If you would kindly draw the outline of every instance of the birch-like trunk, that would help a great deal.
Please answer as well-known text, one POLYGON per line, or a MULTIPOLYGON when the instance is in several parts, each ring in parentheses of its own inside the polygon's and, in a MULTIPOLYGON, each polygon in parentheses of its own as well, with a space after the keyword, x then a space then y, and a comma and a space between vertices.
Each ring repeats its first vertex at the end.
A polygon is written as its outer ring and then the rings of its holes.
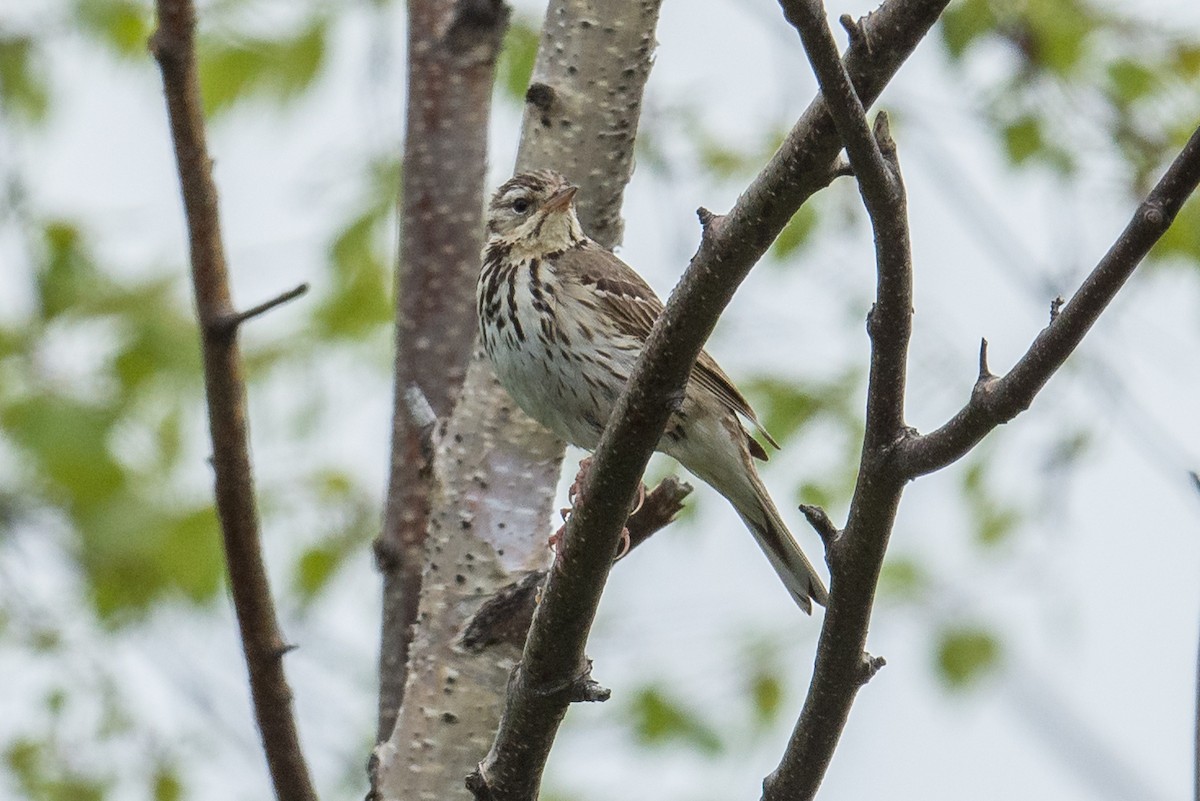
MULTIPOLYGON (((486 754, 497 726, 510 671, 519 658, 524 631, 467 648, 460 638, 483 603, 546 565, 555 487, 560 473, 563 445, 522 414, 496 382, 487 363, 476 353, 468 369, 461 397, 450 420, 443 426, 434 463, 430 521, 415 634, 410 647, 404 700, 390 738, 377 747, 373 783, 376 798, 393 800, 469 798, 463 779, 486 754)), ((552 0, 548 9, 526 107, 518 170, 553 167, 581 187, 579 209, 586 231, 610 248, 620 239, 620 200, 632 171, 634 141, 654 45, 654 32, 661 0, 552 0)))

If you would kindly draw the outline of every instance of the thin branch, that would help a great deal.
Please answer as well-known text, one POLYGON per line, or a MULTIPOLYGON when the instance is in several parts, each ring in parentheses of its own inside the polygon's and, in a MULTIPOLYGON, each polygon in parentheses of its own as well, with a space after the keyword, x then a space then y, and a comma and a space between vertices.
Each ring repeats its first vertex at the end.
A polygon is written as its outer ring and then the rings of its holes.
MULTIPOLYGON (((677 404, 698 353, 735 290, 805 199, 827 182, 840 144, 824 103, 819 97, 802 116, 772 159, 725 217, 706 216, 700 247, 649 336, 648 342, 601 438, 582 492, 585 498, 568 523, 559 557, 551 572, 533 622, 520 665, 514 670, 501 724, 491 751, 480 765, 471 789, 479 799, 535 799, 549 750, 570 700, 570 688, 588 670, 584 647, 632 496, 667 420, 677 404)), ((945 0, 890 0, 874 15, 890 40, 852 49, 846 60, 859 97, 871 102, 939 16, 945 0)))
MULTIPOLYGON (((904 395, 912 313, 912 266, 905 194, 897 155, 884 112, 879 114, 873 131, 868 129, 865 112, 840 58, 820 0, 779 0, 786 17, 798 31, 845 146, 874 232, 877 274, 876 299, 868 318, 871 354, 862 455, 847 525, 826 553, 831 573, 830 599, 818 644, 813 677, 799 718, 779 767, 765 780, 763 798, 772 801, 813 798, 824 776, 858 691, 886 662, 865 652, 866 636, 879 574, 903 488, 888 472, 888 453, 905 434, 904 395)), ((865 23, 852 26, 851 42, 866 47, 870 37, 865 23)))
MULTIPOLYGON (((886 115, 880 112, 872 132, 848 71, 841 60, 821 0, 779 0, 787 19, 799 33, 827 106, 842 139, 875 233, 878 273, 877 300, 867 323, 873 341, 871 379, 866 417, 867 427, 864 448, 871 449, 896 440, 904 426, 904 397, 907 351, 911 330, 911 261, 905 199, 886 115)), ((855 24, 851 38, 865 47, 866 27, 855 24)))
POLYGON ((230 334, 246 322, 278 307, 302 296, 309 290, 309 284, 305 282, 264 302, 244 311, 233 314, 221 321, 221 325, 230 334))
POLYGON ((246 422, 246 393, 236 336, 226 323, 233 311, 218 216, 218 200, 207 149, 195 57, 195 12, 190 0, 157 0, 158 26, 149 44, 161 70, 188 227, 192 276, 201 328, 206 395, 213 452, 216 505, 222 529, 231 589, 246 659, 255 714, 276 795, 280 801, 315 801, 316 797, 299 742, 281 656, 288 649, 278 626, 261 549, 246 422))
POLYGON ((900 474, 909 479, 941 469, 962 457, 997 426, 1007 422, 1030 406, 1035 396, 1072 353, 1157 240, 1166 232, 1183 204, 1200 182, 1200 129, 1197 129, 1130 221, 1124 231, 1071 298, 1037 336, 1027 351, 1005 376, 983 383, 977 383, 967 404, 942 427, 925 435, 910 438, 900 444, 895 454, 900 474))
POLYGON ((835 544, 843 534, 828 516, 824 509, 814 505, 802 504, 799 508, 809 523, 820 537, 825 547, 828 556, 835 544))
POLYGON ((389 479, 383 525, 375 549, 383 584, 377 742, 385 741, 392 732, 407 680, 410 642, 417 616, 430 508, 431 451, 427 429, 413 422, 405 392, 417 385, 435 414, 444 419, 451 414, 472 353, 477 327, 473 298, 483 231, 482 214, 487 155, 487 134, 495 65, 510 11, 502 0, 414 0, 408 4, 409 61, 403 182, 400 198, 402 235, 395 275, 396 338, 389 479))
POLYGON ((428 462, 432 460, 436 449, 436 440, 435 431, 438 419, 430 403, 418 385, 412 384, 405 390, 404 399, 409 422, 419 442, 423 458, 428 462))

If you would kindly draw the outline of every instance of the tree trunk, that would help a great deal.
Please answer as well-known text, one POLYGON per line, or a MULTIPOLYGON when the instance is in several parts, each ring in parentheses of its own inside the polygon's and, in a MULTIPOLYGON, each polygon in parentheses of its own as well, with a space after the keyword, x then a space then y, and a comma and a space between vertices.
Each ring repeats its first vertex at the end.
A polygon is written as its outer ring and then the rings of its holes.
MULTIPOLYGON (((516 409, 478 352, 469 366, 459 402, 441 437, 433 468, 434 489, 416 631, 410 650, 404 702, 390 738, 377 748, 373 784, 378 799, 467 798, 463 779, 486 753, 495 732, 510 671, 518 659, 525 631, 500 632, 468 647, 461 638, 487 600, 515 587, 549 560, 548 538, 563 445, 516 409)), ((580 213, 586 230, 599 241, 611 247, 620 239, 620 200, 632 170, 633 148, 644 85, 649 73, 660 0, 553 0, 549 6, 527 101, 518 170, 553 167, 580 185, 580 213)))

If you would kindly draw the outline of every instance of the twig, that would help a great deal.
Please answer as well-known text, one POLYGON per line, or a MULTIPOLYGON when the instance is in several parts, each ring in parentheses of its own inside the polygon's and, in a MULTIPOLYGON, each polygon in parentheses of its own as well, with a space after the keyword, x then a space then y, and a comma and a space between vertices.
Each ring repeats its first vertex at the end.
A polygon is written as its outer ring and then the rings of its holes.
POLYGON ((1200 182, 1200 129, 1197 129, 1130 221, 1124 231, 1071 298, 1008 373, 982 386, 977 385, 966 405, 943 426, 926 435, 905 439, 894 454, 901 474, 906 480, 938 470, 961 458, 998 425, 1008 422, 1031 404, 1035 396, 1072 353, 1157 240, 1163 235, 1184 203, 1200 182))
POLYGON ((233 310, 218 218, 218 202, 207 150, 195 58, 195 12, 190 0, 157 0, 158 26, 149 44, 161 70, 189 234, 191 269, 202 333, 203 362, 213 453, 216 505, 221 524, 232 594, 246 659, 255 714, 276 795, 280 801, 315 801, 316 795, 300 747, 281 656, 287 648, 277 622, 261 548, 246 425, 246 394, 236 337, 228 336, 225 322, 233 310))
POLYGON ((244 323, 269 311, 304 295, 309 289, 309 284, 305 282, 264 302, 239 313, 235 313, 221 320, 220 325, 228 333, 232 333, 244 323))
POLYGON ((422 454, 427 462, 432 460, 436 445, 435 431, 438 418, 427 398, 419 386, 412 383, 405 391, 404 398, 409 420, 414 431, 419 440, 422 454))
POLYGON ((799 508, 809 523, 820 537, 828 554, 842 534, 823 509, 815 505, 802 504, 799 508))
MULTIPOLYGON (((499 592, 481 606, 464 631, 461 641, 464 647, 473 650, 481 650, 500 642, 508 642, 519 647, 525 642, 537 603, 537 597, 549 571, 540 570, 532 573, 524 579, 499 592)), ((629 550, 626 555, 672 522, 693 488, 688 484, 673 477, 667 477, 646 496, 641 508, 627 519, 626 528, 629 532, 629 550)))
POLYGON ((500 0, 414 0, 408 4, 409 60, 404 166, 400 203, 403 232, 396 270, 396 326, 390 470, 383 525, 375 549, 383 584, 377 743, 389 738, 407 683, 410 641, 417 615, 430 507, 430 452, 426 430, 412 421, 405 395, 410 386, 419 385, 434 413, 445 420, 451 413, 466 372, 476 334, 474 291, 483 232, 482 215, 487 153, 487 132, 496 59, 508 19, 508 7, 500 0))
MULTIPOLYGON (((618 401, 597 449, 584 488, 585 500, 569 520, 556 570, 552 570, 520 663, 512 678, 500 729, 472 789, 477 798, 533 800, 558 726, 571 699, 562 690, 580 674, 585 663, 584 646, 632 495, 702 346, 734 291, 807 197, 826 184, 840 144, 824 103, 818 99, 808 108, 774 156, 726 216, 710 218, 703 231, 700 247, 653 329, 627 387, 618 401)), ((871 102, 939 16, 947 0, 889 0, 875 15, 881 29, 890 32, 887 47, 875 40, 870 54, 858 46, 848 55, 847 64, 862 102, 871 102)))
MULTIPOLYGON (((876 585, 903 488, 888 470, 888 453, 907 432, 904 421, 904 394, 912 312, 912 269, 905 194, 896 151, 884 112, 879 114, 873 131, 868 128, 864 107, 840 58, 820 0, 779 0, 786 17, 798 31, 844 145, 875 233, 877 278, 876 299, 868 318, 871 354, 862 456, 847 525, 828 549, 827 558, 831 572, 831 595, 818 644, 813 677, 799 718, 779 767, 764 782, 764 801, 812 798, 820 785, 858 691, 882 666, 885 660, 865 653, 866 638, 876 585)), ((865 25, 853 26, 851 42, 866 47, 865 25)))

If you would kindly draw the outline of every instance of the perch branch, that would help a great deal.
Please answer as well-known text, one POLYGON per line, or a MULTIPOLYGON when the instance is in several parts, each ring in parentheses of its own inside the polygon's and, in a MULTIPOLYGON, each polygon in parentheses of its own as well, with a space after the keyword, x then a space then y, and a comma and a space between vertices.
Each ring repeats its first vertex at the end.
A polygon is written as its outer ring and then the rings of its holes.
POLYGON ((894 453, 900 474, 907 480, 941 469, 962 457, 997 426, 1007 422, 1029 407, 1035 396, 1072 353, 1157 240, 1166 232, 1183 204, 1200 182, 1200 129, 1197 129, 1145 200, 1140 205, 1123 232, 1066 304, 1055 312, 1049 325, 1038 334, 1029 348, 1006 375, 977 382, 966 405, 944 425, 928 434, 907 438, 894 453))
MULTIPOLYGON (((703 229, 700 247, 656 323, 626 389, 619 400, 598 446, 583 490, 584 500, 568 523, 562 547, 534 619, 520 665, 514 671, 501 724, 489 753, 469 783, 477 799, 534 799, 556 731, 570 701, 569 687, 588 669, 584 647, 634 490, 669 416, 678 403, 694 360, 737 287, 804 201, 827 182, 841 144, 822 98, 812 102, 775 154, 726 216, 702 215, 703 229)), ((872 17, 888 38, 863 36, 847 56, 847 67, 862 102, 872 101, 936 20, 947 0, 890 0, 872 17)))
POLYGON ((276 796, 281 801, 315 801, 316 796, 300 746, 281 655, 288 649, 279 628, 262 554, 246 423, 246 393, 235 327, 226 322, 237 317, 231 298, 219 224, 217 195, 207 150, 195 54, 195 12, 191 0, 157 0, 157 27, 149 47, 160 66, 188 228, 192 276, 201 331, 206 395, 213 452, 216 506, 222 529, 231 590, 249 675, 254 710, 276 796))

